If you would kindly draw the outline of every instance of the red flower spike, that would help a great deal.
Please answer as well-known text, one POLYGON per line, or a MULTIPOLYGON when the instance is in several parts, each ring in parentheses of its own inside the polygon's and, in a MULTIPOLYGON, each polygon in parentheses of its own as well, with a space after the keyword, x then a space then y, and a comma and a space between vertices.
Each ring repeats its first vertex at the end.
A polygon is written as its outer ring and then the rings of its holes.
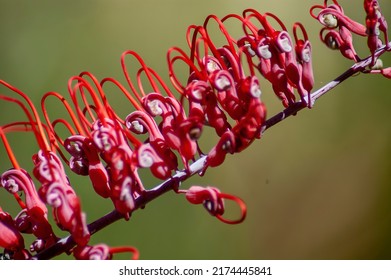
POLYGON ((18 227, 21 232, 32 232, 35 236, 43 241, 44 245, 41 249, 48 246, 52 245, 57 239, 47 218, 47 213, 48 211, 45 205, 39 197, 32 180, 25 170, 19 169, 12 169, 3 173, 1 177, 1 185, 8 191, 13 194, 22 190, 25 194, 26 200, 26 208, 18 216, 16 220, 18 227))
POLYGON ((137 249, 133 247, 110 247, 105 244, 98 244, 93 246, 87 246, 83 247, 77 246, 73 251, 75 258, 79 260, 111 260, 114 254, 121 253, 132 253, 132 260, 136 260, 139 259, 139 253, 137 249))
POLYGON ((203 204, 206 210, 213 216, 217 217, 221 221, 228 224, 237 224, 243 222, 246 216, 246 206, 244 202, 239 198, 229 194, 221 193, 217 188, 211 187, 207 187, 193 186, 185 191, 179 191, 180 193, 184 192, 188 201, 193 204, 203 204), (224 206, 224 199, 231 200, 235 202, 239 205, 241 211, 241 215, 239 219, 235 220, 229 220, 224 218, 223 215, 225 211, 224 206))
MULTIPOLYGON (((190 50, 189 54, 177 47, 170 48, 167 54, 169 76, 174 88, 181 94, 177 99, 160 76, 134 51, 125 51, 121 57, 121 65, 127 84, 127 88, 113 78, 106 78, 99 82, 91 73, 85 72, 68 80, 68 88, 75 110, 70 106, 60 94, 49 92, 43 97, 41 104, 47 127, 42 124, 32 103, 22 92, 1 81, 0 84, 22 97, 24 101, 0 95, 0 100, 17 104, 25 113, 29 121, 13 122, 0 127, 0 135, 14 169, 6 171, 0 179, 3 186, 13 193, 22 209, 14 220, 0 209, 0 245, 11 258, 21 259, 30 258, 37 259, 63 252, 73 252, 76 259, 111 259, 115 253, 129 252, 138 259, 138 251, 131 247, 111 248, 104 244, 89 246, 90 229, 93 233, 122 216, 128 220, 132 212, 168 190, 186 194, 186 199, 193 204, 202 204, 211 215, 228 224, 242 223, 246 215, 246 205, 240 198, 220 192, 217 188, 194 186, 187 190, 178 190, 179 183, 195 174, 202 175, 209 166, 213 167, 222 164, 226 155, 240 152, 261 136, 262 131, 284 118, 297 112, 295 90, 305 105, 312 107, 310 94, 314 84, 312 65, 312 49, 306 31, 299 22, 293 25, 294 42, 290 36, 283 22, 276 16, 270 13, 260 14, 257 10, 249 9, 244 11, 242 16, 232 14, 220 19, 213 15, 208 17, 202 26, 189 26, 186 37, 190 50), (66 163, 76 175, 89 176, 95 191, 101 196, 112 200, 115 210, 87 227, 84 214, 81 210, 80 202, 66 175, 62 162, 66 163), (6 133, 15 131, 30 131, 34 133, 40 150, 33 158, 35 166, 33 172, 42 186, 37 192, 27 173, 21 169, 7 141, 6 133), (42 200, 53 207, 54 220, 60 228, 69 232, 71 237, 42 253, 32 256, 25 250, 21 233, 33 233, 41 237, 32 243, 29 248, 37 252, 47 248, 47 231, 37 217, 47 217, 42 200), (260 98, 262 93, 256 70, 272 84, 273 90, 285 107, 294 106, 266 122, 266 107, 260 98), (111 83, 121 91, 137 111, 129 114, 124 121, 111 107, 103 90, 105 83, 111 83), (202 155, 198 142, 204 125, 212 127, 220 138, 206 156, 202 156, 196 161, 196 154, 202 155), (67 118, 50 120, 45 105, 46 99, 50 96, 56 97, 67 111, 67 118), (145 191, 138 173, 138 168, 149 168, 155 178, 167 181, 152 189, 145 191), (226 219, 225 204, 228 200, 238 205, 241 213, 238 219, 226 219), (243 36, 237 40, 232 37, 228 29, 231 23, 241 24, 243 36), (220 29, 219 37, 223 39, 225 45, 221 47, 214 43, 211 29, 216 27, 220 29), (178 169, 177 153, 181 158, 187 172, 179 172, 170 179, 172 173, 178 169), (21 185, 30 187, 26 192, 26 203, 16 194, 21 185), (65 128, 68 138, 57 135, 58 125, 65 128), (188 76, 182 81, 183 67, 188 68, 188 76), (62 153, 64 149, 70 153, 70 159, 62 153)), ((384 48, 379 37, 382 31, 387 42, 387 24, 380 11, 377 1, 363 1, 367 15, 365 27, 345 15, 337 0, 323 0, 323 4, 312 7, 310 12, 324 27, 320 34, 322 41, 335 49, 339 49, 344 56, 355 61, 360 60, 354 49, 352 35, 368 36, 368 45, 373 56, 372 63, 367 69, 351 69, 340 78, 358 72, 380 74, 391 79, 391 70, 383 67, 380 59, 374 60, 384 51, 388 51, 389 47, 384 48)))
POLYGON ((339 48, 344 56, 357 62, 360 60, 353 48, 352 36, 351 32, 361 36, 368 37, 367 42, 369 48, 372 55, 372 60, 371 67, 376 65, 375 57, 375 53, 383 44, 379 38, 380 32, 384 32, 385 43, 388 45, 387 23, 380 10, 378 1, 374 0, 364 0, 364 7, 366 14, 366 24, 365 26, 352 20, 344 14, 342 7, 334 0, 334 4, 327 6, 327 1, 325 1, 323 6, 317 5, 313 6, 310 10, 311 16, 316 19, 325 26, 320 35, 323 42, 330 47, 335 49, 339 48), (325 36, 322 35, 325 30, 331 31, 325 36), (320 12, 316 15, 313 11, 320 8, 320 12), (336 31, 331 29, 339 29, 336 31))
POLYGON ((366 28, 361 24, 355 21, 354 21, 344 14, 343 8, 339 5, 337 1, 333 0, 334 4, 327 6, 327 1, 324 2, 324 6, 316 5, 311 8, 310 11, 311 16, 319 21, 323 25, 328 29, 331 29, 344 27, 351 32, 361 36, 366 36, 366 28), (315 16, 314 9, 321 9, 321 11, 315 16))

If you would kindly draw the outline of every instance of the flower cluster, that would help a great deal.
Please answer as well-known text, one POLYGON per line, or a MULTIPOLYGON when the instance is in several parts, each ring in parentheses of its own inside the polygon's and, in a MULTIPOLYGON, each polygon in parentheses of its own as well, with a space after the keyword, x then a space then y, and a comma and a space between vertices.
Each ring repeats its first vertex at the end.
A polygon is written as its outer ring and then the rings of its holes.
MULTIPOLYGON (((166 54, 171 87, 134 51, 125 51, 121 57, 121 65, 126 81, 126 85, 113 78, 98 79, 88 71, 70 78, 68 85, 70 101, 57 92, 47 92, 40 101, 45 124, 41 119, 36 109, 26 94, 1 80, 0 84, 9 89, 16 97, 0 95, 2 101, 16 104, 25 113, 26 121, 0 125, 0 133, 12 167, 1 175, 1 186, 14 196, 22 211, 14 218, 0 208, 0 245, 9 257, 15 259, 32 259, 59 241, 48 220, 48 205, 58 228, 69 233, 74 245, 70 252, 78 259, 110 259, 115 253, 130 252, 133 258, 138 258, 138 251, 132 247, 111 248, 104 244, 90 245, 91 227, 87 224, 80 200, 66 173, 68 168, 77 175, 88 177, 96 194, 102 198, 111 200, 116 213, 127 221, 135 210, 143 206, 159 194, 159 189, 146 189, 139 173, 139 169, 149 169, 153 176, 161 181, 173 179, 179 173, 193 176, 192 163, 202 158, 202 174, 209 167, 216 167, 223 163, 227 155, 241 152, 262 135, 266 120, 266 107, 261 98, 261 76, 272 85, 273 90, 285 108, 296 106, 312 108, 314 100, 310 96, 314 83, 312 64, 312 50, 305 27, 298 22, 293 25, 292 37, 283 22, 275 15, 248 9, 241 15, 231 14, 222 18, 210 15, 201 26, 191 25, 187 31, 188 52, 176 47, 170 48, 166 54), (33 133, 39 150, 33 157, 33 178, 19 164, 8 142, 7 133, 22 131, 33 133), (108 84, 121 92, 135 109, 125 117, 118 115, 108 101, 108 84), (210 150, 205 152, 198 141, 207 127, 216 133, 218 140, 210 150), (55 98, 69 115, 60 118, 50 117, 47 98, 55 98), (241 38, 233 38, 225 25, 228 21, 238 23, 244 32, 241 38), (215 45, 210 29, 211 24, 217 24, 225 42, 223 46, 215 45), (29 250, 25 249, 23 234, 33 234, 36 238, 29 250), (186 67, 190 71, 185 81, 181 81, 178 64, 186 67), (61 136, 60 129, 67 131, 67 136, 61 136), (19 195, 24 192, 24 201, 19 195)), ((322 40, 334 48, 339 48, 346 57, 358 61, 351 39, 351 32, 367 37, 372 55, 379 48, 378 29, 386 35, 387 27, 376 1, 364 1, 368 16, 366 28, 347 18, 336 1, 329 7, 326 0, 323 6, 314 6, 310 13, 326 26, 321 33, 322 40), (321 12, 316 17, 313 10, 320 8, 321 12)), ((208 213, 225 223, 234 224, 242 222, 246 215, 246 206, 240 198, 222 192, 215 187, 193 186, 187 189, 180 188, 180 182, 173 180, 170 189, 183 196, 192 204, 203 204, 208 213), (226 199, 235 202, 240 210, 239 218, 232 220, 224 216, 226 199)))
POLYGON ((384 44, 386 44, 386 50, 391 48, 388 36, 388 26, 386 20, 381 11, 379 2, 375 0, 364 0, 364 7, 366 14, 365 25, 353 20, 345 14, 343 9, 340 5, 337 0, 333 0, 331 5, 327 5, 328 0, 325 0, 323 5, 316 5, 311 8, 310 12, 312 17, 319 21, 324 27, 321 29, 320 36, 321 41, 326 44, 329 48, 340 51, 343 56, 356 62, 362 61, 354 48, 353 39, 353 34, 367 38, 367 45, 372 56, 371 69, 367 73, 380 73, 387 78, 391 78, 391 67, 383 69, 383 64, 381 60, 375 58, 375 52, 383 46, 383 42, 380 38, 381 33, 383 33, 384 39, 384 44))

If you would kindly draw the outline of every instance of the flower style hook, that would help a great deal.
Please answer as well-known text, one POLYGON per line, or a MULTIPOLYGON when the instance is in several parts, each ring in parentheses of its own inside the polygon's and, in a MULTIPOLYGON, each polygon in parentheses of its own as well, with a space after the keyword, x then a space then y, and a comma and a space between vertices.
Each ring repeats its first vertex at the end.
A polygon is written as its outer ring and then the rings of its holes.
POLYGON ((214 187, 209 187, 193 186, 186 190, 181 190, 177 192, 181 193, 185 193, 186 198, 190 203, 195 204, 202 204, 209 213, 217 218, 221 221, 228 224, 237 224, 243 222, 246 216, 247 209, 244 201, 237 197, 229 194, 221 193, 218 189, 214 187), (224 206, 224 200, 230 200, 238 204, 241 212, 239 219, 233 220, 227 219, 223 217, 225 211, 224 206))
POLYGON ((139 252, 136 248, 128 246, 120 247, 110 247, 105 244, 99 244, 91 246, 83 246, 85 247, 78 246, 73 250, 73 254, 77 260, 111 260, 114 254, 121 253, 128 253, 132 254, 132 260, 136 260, 139 259, 139 252))

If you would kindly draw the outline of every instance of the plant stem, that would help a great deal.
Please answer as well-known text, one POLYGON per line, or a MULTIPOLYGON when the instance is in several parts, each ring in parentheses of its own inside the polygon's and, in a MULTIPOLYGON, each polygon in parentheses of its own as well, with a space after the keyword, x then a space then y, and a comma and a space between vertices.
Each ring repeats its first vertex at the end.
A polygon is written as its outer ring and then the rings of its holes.
MULTIPOLYGON (((179 171, 173 176, 152 189, 149 190, 135 200, 135 207, 134 211, 145 206, 148 203, 167 192, 172 190, 176 190, 183 181, 194 175, 204 171, 206 156, 202 155, 197 161, 190 165, 190 169, 188 172, 184 171, 179 171)), ((311 93, 310 97, 313 103, 322 96, 333 89, 347 79, 360 72, 364 71, 372 62, 372 56, 370 56, 355 64, 335 79, 316 91, 311 93)), ((57 243, 41 252, 36 254, 32 259, 51 259, 56 256, 66 252, 69 253, 76 244, 71 236, 69 236, 59 240, 57 243)), ((261 130, 263 132, 282 121, 307 107, 300 101, 293 104, 281 112, 268 119, 262 127, 261 130)), ((114 210, 88 225, 88 229, 92 235, 113 223, 123 218, 125 218, 115 210, 114 210)), ((391 50, 391 41, 389 44, 379 48, 375 54, 376 59, 380 57, 384 52, 391 50)))
MULTIPOLYGON (((371 64, 372 60, 372 56, 370 56, 355 64, 346 71, 332 81, 326 84, 326 85, 312 93, 311 93, 310 97, 313 104, 316 100, 342 83, 342 82, 356 74, 364 70, 371 64)), ((266 130, 290 116, 295 115, 299 111, 307 107, 300 101, 299 101, 272 117, 267 120, 263 126, 262 131, 266 130)), ((377 59, 385 52, 391 50, 391 42, 387 45, 389 46, 385 45, 377 50, 375 54, 375 58, 377 59)))

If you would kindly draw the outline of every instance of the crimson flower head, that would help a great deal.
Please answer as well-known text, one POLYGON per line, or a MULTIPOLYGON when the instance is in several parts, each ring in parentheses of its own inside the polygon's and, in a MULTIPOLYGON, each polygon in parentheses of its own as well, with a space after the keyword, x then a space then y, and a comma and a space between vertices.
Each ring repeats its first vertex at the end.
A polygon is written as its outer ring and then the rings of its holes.
MULTIPOLYGON (((120 63, 126 83, 122 83, 111 77, 99 79, 89 72, 83 72, 70 78, 68 82, 68 97, 56 92, 47 92, 41 99, 42 120, 37 109, 25 93, 1 80, 0 84, 9 94, 0 94, 0 102, 16 105, 24 114, 24 120, 0 124, 0 136, 8 156, 9 170, 1 171, 0 186, 14 198, 21 211, 14 217, 0 208, 0 245, 10 259, 38 259, 58 254, 53 247, 64 245, 64 251, 78 259, 112 259, 116 253, 130 253, 133 259, 139 258, 138 250, 129 246, 111 248, 105 244, 90 244, 90 236, 116 219, 130 220, 132 213, 167 191, 174 191, 192 204, 202 204, 210 215, 225 223, 232 224, 241 223, 247 215, 246 204, 238 197, 222 192, 216 187, 193 186, 188 188, 183 183, 187 178, 223 164, 227 156, 244 151, 256 140, 261 138, 267 126, 267 109, 263 99, 263 83, 270 83, 275 96, 282 102, 284 117, 293 108, 312 108, 315 98, 311 94, 314 84, 311 42, 304 26, 297 21, 290 30, 275 14, 246 9, 241 15, 233 14, 220 18, 214 15, 208 16, 202 25, 191 25, 185 33, 189 51, 174 46, 167 51, 168 78, 167 82, 134 51, 128 50, 121 55, 120 63), (68 172, 88 178, 95 197, 90 197, 98 204, 100 199, 109 199, 114 210, 97 221, 87 224, 88 214, 84 212, 78 190, 68 172), (15 131, 34 135, 36 151, 32 158, 34 167, 29 171, 19 163, 9 142, 9 135, 15 131), (128 101, 127 108, 132 108, 124 116, 115 111, 109 101, 110 92, 108 85, 117 89, 128 101), (217 140, 208 151, 200 140, 207 129, 215 134, 217 140), (241 214, 235 219, 228 219, 226 213, 226 201, 234 202, 239 208, 241 214), (238 23, 243 32, 239 38, 234 38, 228 30, 227 23, 238 23), (210 25, 217 25, 224 40, 222 45, 215 44, 210 25), (154 188, 145 185, 143 169, 161 183, 154 188), (70 235, 61 239, 53 232, 54 226, 70 235), (66 110, 65 116, 53 117, 52 112, 60 107, 66 110), (34 235, 34 240, 26 250, 24 235, 34 235), (59 103, 55 108, 47 105, 49 97, 59 103), (188 69, 188 76, 182 80, 183 65, 188 69), (49 216, 56 224, 51 225, 49 216)), ((388 45, 388 28, 377 1, 364 1, 366 16, 365 25, 350 19, 336 0, 324 1, 323 5, 314 5, 309 12, 323 27, 320 33, 321 40, 331 48, 340 50, 343 56, 357 62, 361 60, 354 48, 352 33, 365 37, 373 60, 366 73, 379 73, 391 78, 391 71, 380 67, 375 54, 382 45, 381 32, 388 45)))
POLYGON ((354 34, 367 38, 367 45, 372 56, 371 71, 368 73, 382 73, 385 77, 390 78, 389 69, 383 69, 383 65, 381 59, 375 59, 375 54, 378 49, 382 47, 383 43, 389 48, 388 25, 380 7, 379 1, 373 0, 364 0, 364 9, 366 14, 365 25, 355 21, 345 14, 343 9, 337 0, 332 0, 332 4, 328 5, 329 0, 325 0, 323 5, 314 5, 310 11, 312 17, 316 19, 324 26, 320 33, 320 38, 329 48, 339 50, 343 56, 356 62, 362 61, 354 48, 353 35, 354 34), (383 33, 384 43, 379 36, 383 33))
MULTIPOLYGON (((146 189, 139 173, 139 169, 149 169, 151 175, 160 180, 171 180, 180 174, 193 175, 191 164, 198 159, 203 158, 203 173, 209 167, 215 167, 223 163, 227 155, 242 152, 256 139, 260 138, 266 118, 266 105, 261 101, 262 81, 256 76, 257 72, 273 84, 273 89, 286 108, 295 103, 297 91, 303 105, 311 107, 312 103, 309 97, 313 84, 311 48, 305 28, 297 22, 293 27, 293 40, 282 21, 273 14, 265 14, 249 9, 241 15, 229 15, 221 19, 213 15, 209 16, 202 26, 189 26, 187 37, 190 53, 176 47, 169 49, 167 55, 170 80, 175 91, 135 52, 130 50, 124 52, 121 57, 121 65, 126 81, 125 85, 110 77, 100 80, 88 71, 68 79, 69 99, 56 92, 48 92, 42 97, 41 107, 45 123, 41 120, 37 110, 26 94, 2 81, 0 81, 15 97, 1 96, 2 101, 16 104, 25 113, 26 121, 2 124, 0 131, 12 168, 1 175, 1 186, 14 196, 21 208, 20 214, 14 219, 4 212, 1 222, 3 232, 9 236, 9 244, 4 239, 1 244, 14 258, 35 258, 59 240, 48 221, 49 209, 57 227, 68 233, 76 246, 73 252, 77 259, 110 259, 114 253, 129 251, 137 258, 138 254, 132 247, 111 248, 104 244, 90 245, 91 227, 87 225, 87 214, 83 212, 81 200, 67 173, 67 168, 76 175, 88 177, 98 198, 111 200, 115 213, 128 221, 133 212, 155 197, 159 189, 146 189), (33 157, 33 172, 23 169, 15 157, 7 139, 8 134, 20 130, 34 134, 38 150, 33 157), (108 101, 107 83, 119 89, 134 109, 124 116, 118 115, 108 101), (218 140, 209 152, 204 150, 199 141, 205 129, 210 129, 216 133, 218 140), (217 23, 227 43, 223 47, 216 46, 209 33, 209 27, 212 22, 217 23), (244 28, 243 38, 233 39, 225 27, 226 21, 236 21, 244 28), (68 116, 56 118, 51 117, 52 107, 46 106, 49 98, 57 100, 59 105, 65 108, 68 116), (176 72, 178 62, 189 68, 189 78, 182 82, 176 72), (25 250, 22 234, 33 234, 37 239, 30 247, 31 254, 25 250), (25 194, 25 201, 18 195, 22 190, 25 194), (278 23, 276 28, 269 20, 278 23), (135 77, 130 76, 130 72, 136 73, 135 77)), ((225 223, 233 224, 242 222, 246 215, 246 206, 240 198, 224 193, 214 187, 192 187, 187 190, 174 183, 170 188, 179 194, 184 193, 191 204, 203 204, 209 213, 225 223), (237 220, 230 220, 223 217, 225 211, 224 200, 232 200, 238 204, 241 214, 237 220)))

